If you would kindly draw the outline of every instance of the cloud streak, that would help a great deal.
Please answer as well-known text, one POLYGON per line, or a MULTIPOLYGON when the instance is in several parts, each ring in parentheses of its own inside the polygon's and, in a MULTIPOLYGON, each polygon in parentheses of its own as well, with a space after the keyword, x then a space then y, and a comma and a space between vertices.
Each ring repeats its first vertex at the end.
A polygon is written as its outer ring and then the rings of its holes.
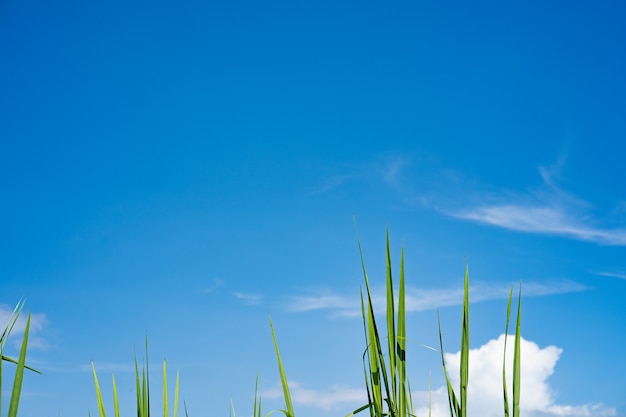
MULTIPOLYGON (((361 313, 360 300, 354 296, 348 297, 327 291, 323 293, 288 297, 284 307, 287 311, 296 313, 309 311, 324 310, 331 311, 333 316, 360 317, 361 313)), ((407 288, 405 296, 406 312, 418 312, 436 309, 442 307, 461 305, 463 301, 463 287, 428 289, 412 288, 407 288)), ((580 284, 566 280, 543 284, 530 282, 524 284, 524 296, 528 297, 549 295, 583 291, 587 288, 580 284)), ((511 285, 490 285, 483 283, 477 283, 470 286, 470 297, 473 303, 484 301, 502 299, 508 299, 511 285)), ((386 304, 385 289, 375 289, 372 294, 372 300, 376 311, 383 311, 386 304)))
POLYGON ((553 235, 605 245, 620 246, 626 246, 626 228, 616 228, 602 227, 596 219, 591 215, 591 204, 561 189, 557 184, 558 168, 539 168, 543 183, 539 188, 523 193, 505 193, 500 197, 480 198, 481 201, 492 199, 489 204, 479 204, 469 208, 454 210, 440 210, 447 215, 452 217, 521 232, 553 235))

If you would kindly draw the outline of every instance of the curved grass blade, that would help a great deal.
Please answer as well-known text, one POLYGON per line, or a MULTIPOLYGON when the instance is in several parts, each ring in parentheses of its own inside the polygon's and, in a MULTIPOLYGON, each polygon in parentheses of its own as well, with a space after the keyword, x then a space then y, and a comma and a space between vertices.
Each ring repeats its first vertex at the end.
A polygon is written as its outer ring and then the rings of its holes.
POLYGON ((287 417, 295 417, 295 415, 291 399, 291 397, 285 372, 280 355, 277 341, 271 318, 270 319, 270 326, 276 352, 279 369, 280 376, 285 400, 286 410, 282 410, 287 417))
POLYGON ((520 289, 518 301, 517 319, 516 326, 516 331, 514 353, 513 385, 513 417, 519 417, 520 413, 519 406, 520 406, 521 368, 521 332, 520 328, 521 324, 521 281, 520 283, 520 289))
POLYGON ((106 415, 103 398, 96 371, 94 363, 92 361, 92 371, 94 379, 94 384, 96 392, 96 396, 98 405, 99 416, 102 417, 106 417, 106 415))
POLYGON ((440 318, 439 309, 438 312, 438 323, 440 346, 440 350, 444 375, 445 377, 449 403, 450 415, 452 417, 459 416, 459 406, 458 401, 451 383, 449 377, 446 366, 445 361, 444 350, 443 346, 441 325, 440 318))
POLYGON ((116 381, 113 373, 112 376, 113 395, 114 405, 114 409, 115 415, 116 417, 120 417, 119 400, 118 394, 117 391, 116 381))
POLYGON ((27 347, 31 315, 29 312, 27 319, 21 348, 16 371, 9 407, 8 417, 16 417, 18 409, 24 373, 27 347))

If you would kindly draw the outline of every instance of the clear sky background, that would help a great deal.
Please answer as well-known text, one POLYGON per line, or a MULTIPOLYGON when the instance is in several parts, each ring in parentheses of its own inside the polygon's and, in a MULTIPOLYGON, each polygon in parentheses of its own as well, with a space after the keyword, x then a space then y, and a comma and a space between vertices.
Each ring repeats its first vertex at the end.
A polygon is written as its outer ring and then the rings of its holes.
MULTIPOLYGON (((123 416, 134 415, 133 352, 144 359, 144 338, 149 335, 154 411, 159 415, 161 360, 166 356, 171 373, 180 369, 181 395, 192 417, 228 415, 231 398, 239 416, 250 416, 257 372, 265 411, 282 407, 268 316, 272 316, 298 416, 345 415, 365 402, 361 356, 364 348, 358 291, 363 282, 352 215, 356 216, 375 295, 383 296, 385 228, 389 227, 396 272, 401 246, 405 246, 409 309, 409 373, 421 411, 432 371, 433 417, 446 416, 439 355, 418 345, 438 345, 436 307, 440 307, 445 344, 451 369, 459 348, 463 273, 467 261, 471 282, 471 342, 470 407, 477 416, 502 415, 499 369, 508 290, 523 279, 523 412, 526 417, 626 416, 626 307, 626 193, 625 178, 626 102, 626 7, 622 2, 536 1, 513 5, 491 2, 206 1, 76 1, 0 0, 0 320, 24 297, 33 317, 29 362, 45 375, 27 374, 20 410, 21 417, 94 416, 97 411, 90 365, 93 359, 111 409, 110 372, 117 376, 123 416)), ((7 364, 3 396, 14 368, 7 364)), ((20 328, 7 348, 14 355, 20 328)))

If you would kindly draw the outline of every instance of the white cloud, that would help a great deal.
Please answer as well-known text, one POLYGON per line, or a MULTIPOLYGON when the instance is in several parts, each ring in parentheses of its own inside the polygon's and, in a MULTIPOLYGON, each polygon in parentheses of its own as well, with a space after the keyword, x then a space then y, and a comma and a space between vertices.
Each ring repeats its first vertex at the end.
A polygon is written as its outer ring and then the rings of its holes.
MULTIPOLYGON (((367 403, 367 395, 365 389, 352 388, 339 385, 333 385, 328 389, 323 391, 306 388, 296 381, 288 381, 291 397, 294 404, 319 408, 326 412, 333 411, 343 411, 344 404, 352 404, 363 405, 367 403)), ((278 386, 261 392, 261 398, 276 399, 283 398, 283 392, 282 387, 278 386)))
MULTIPOLYGON (((37 335, 41 332, 48 321, 44 313, 31 313, 29 332, 28 347, 31 349, 46 349, 49 345, 43 338, 37 335)), ((21 345, 26 324, 28 312, 22 311, 15 324, 10 334, 9 339, 15 347, 19 348, 21 345)), ((14 309, 10 306, 5 304, 0 304, 0 332, 4 331, 5 327, 9 322, 14 309)))
MULTIPOLYGON (((541 349, 536 343, 521 338, 521 376, 520 413, 527 417, 591 417, 616 416, 616 410, 601 404, 565 405, 557 404, 554 393, 550 387, 548 379, 554 373, 556 364, 562 352, 560 348, 552 345, 541 349)), ((468 415, 480 415, 486 417, 503 416, 502 363, 503 348, 505 337, 503 333, 497 339, 489 341, 479 349, 470 349, 468 399, 468 415)), ((448 402, 445 389, 442 387, 432 392, 432 417, 449 417, 448 402)), ((460 352, 444 355, 453 387, 459 386, 460 352)), ((507 384, 509 391, 509 400, 512 404, 512 385, 513 337, 509 336, 507 347, 507 384)), ((416 402, 420 403, 418 415, 427 415, 427 393, 421 392, 415 395, 416 402)))
POLYGON ((241 300, 244 303, 250 305, 258 305, 263 297, 262 295, 258 294, 251 294, 235 292, 234 295, 237 299, 241 300))
MULTIPOLYGON (((521 338, 521 390, 520 413, 526 417, 609 417, 616 416, 616 410, 601 403, 583 404, 558 404, 548 378, 555 372, 557 363, 563 350, 555 346, 539 347, 536 343, 521 338)), ((504 333, 496 339, 489 341, 479 348, 470 350, 470 360, 468 398, 468 415, 487 417, 499 417, 503 416, 502 365, 504 338, 504 333)), ((295 381, 289 381, 293 404, 318 408, 325 412, 333 411, 345 414, 365 404, 367 396, 364 389, 336 385, 324 390, 310 389, 295 381)), ((450 417, 446 387, 442 386, 430 391, 417 391, 412 393, 417 416, 428 416, 429 396, 431 407, 430 412, 433 417, 450 417)), ((460 352, 445 354, 446 362, 453 386, 458 389, 460 352)), ((507 347, 507 368, 509 400, 512 405, 512 368, 514 340, 510 335, 507 347)), ((261 392, 261 397, 269 399, 283 399, 283 391, 279 384, 275 387, 261 392)))
POLYGON ((449 216, 522 232, 546 234, 559 236, 606 245, 626 246, 626 228, 618 228, 602 227, 597 219, 593 217, 591 212, 592 206, 587 202, 561 189, 557 184, 558 168, 553 169, 539 168, 544 183, 538 188, 532 189, 525 193, 505 193, 500 197, 479 198, 481 201, 492 200, 486 204, 482 203, 469 208, 454 210, 441 210, 449 216))
POLYGON ((625 273, 607 272, 592 272, 593 274, 601 276, 617 278, 621 279, 626 280, 626 275, 625 273))
MULTIPOLYGON (((316 310, 331 310, 335 316, 361 317, 361 307, 359 297, 338 295, 328 291, 322 293, 303 296, 295 296, 289 297, 285 307, 290 312, 302 312, 316 310)), ((431 289, 407 288, 405 298, 407 312, 417 312, 431 310, 442 307, 461 305, 463 301, 463 287, 455 288, 431 289)), ((544 284, 536 283, 523 283, 523 297, 543 296, 547 295, 582 291, 586 289, 583 285, 567 280, 562 280, 544 284)), ((492 285, 478 283, 470 285, 470 299, 472 303, 483 301, 508 298, 511 286, 507 285, 492 285)), ((383 311, 386 304, 386 293, 383 288, 372 290, 372 300, 376 311, 383 311)))

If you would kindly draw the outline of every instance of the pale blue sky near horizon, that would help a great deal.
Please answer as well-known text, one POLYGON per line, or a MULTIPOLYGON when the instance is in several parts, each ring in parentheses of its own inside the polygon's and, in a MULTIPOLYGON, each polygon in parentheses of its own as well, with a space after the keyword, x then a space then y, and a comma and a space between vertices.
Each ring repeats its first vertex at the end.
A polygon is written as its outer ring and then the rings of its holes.
MULTIPOLYGON (((45 373, 26 376, 20 412, 21 417, 84 416, 98 413, 89 365, 93 359, 111 408, 110 374, 117 375, 124 416, 133 414, 133 351, 143 358, 144 337, 149 336, 154 411, 159 413, 161 359, 167 357, 170 376, 180 369, 182 397, 192 416, 227 415, 232 400, 239 416, 250 415, 257 372, 266 412, 282 406, 268 315, 274 322, 298 417, 322 414, 344 416, 364 403, 361 356, 364 348, 358 293, 363 281, 352 215, 357 219, 367 267, 378 298, 383 295, 385 231, 388 226, 396 272, 401 247, 405 246, 408 291, 411 382, 421 408, 431 371, 435 405, 442 405, 440 357, 417 344, 437 346, 437 311, 440 307, 446 351, 456 353, 459 346, 463 273, 467 261, 471 283, 471 341, 476 389, 470 396, 476 414, 487 416, 499 409, 488 388, 501 380, 480 378, 500 366, 501 356, 491 353, 503 332, 508 289, 523 281, 522 337, 527 341, 522 405, 526 417, 626 416, 626 365, 622 347, 626 339, 626 197, 624 155, 626 148, 625 5, 619 2, 531 2, 520 6, 485 0, 477 3, 375 2, 173 2, 132 0, 97 3, 64 0, 57 2, 3 0, 0 7, 0 320, 23 298, 33 315, 29 362, 45 373)), ((4 399, 13 368, 5 366, 4 399)))

